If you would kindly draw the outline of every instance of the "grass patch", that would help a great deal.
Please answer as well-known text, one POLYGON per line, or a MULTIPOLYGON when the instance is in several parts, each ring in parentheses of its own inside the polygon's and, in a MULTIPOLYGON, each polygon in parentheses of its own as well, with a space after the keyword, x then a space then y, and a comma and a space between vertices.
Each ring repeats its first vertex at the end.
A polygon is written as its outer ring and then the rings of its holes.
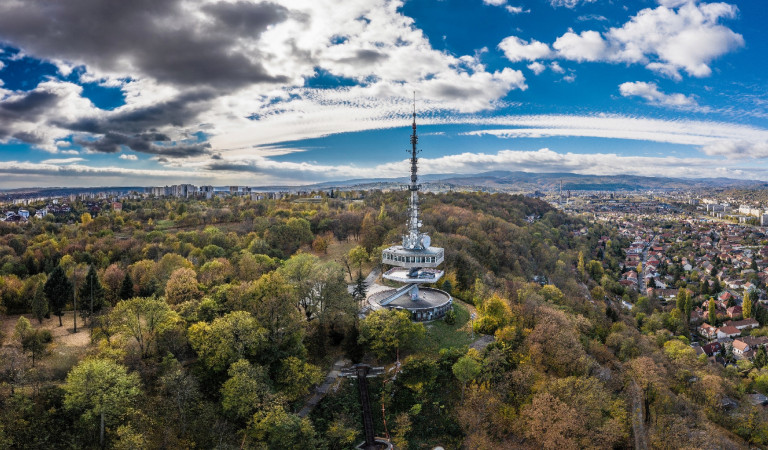
POLYGON ((454 302, 453 306, 456 313, 456 321, 454 325, 449 325, 442 319, 434 321, 425 325, 427 331, 424 344, 422 351, 433 354, 437 352, 441 349, 469 346, 472 341, 470 333, 461 329, 465 327, 469 320, 469 312, 467 308, 459 302, 454 302))
POLYGON ((175 227, 175 221, 166 219, 164 220, 158 220, 155 225, 155 229, 160 231, 169 229, 175 227))

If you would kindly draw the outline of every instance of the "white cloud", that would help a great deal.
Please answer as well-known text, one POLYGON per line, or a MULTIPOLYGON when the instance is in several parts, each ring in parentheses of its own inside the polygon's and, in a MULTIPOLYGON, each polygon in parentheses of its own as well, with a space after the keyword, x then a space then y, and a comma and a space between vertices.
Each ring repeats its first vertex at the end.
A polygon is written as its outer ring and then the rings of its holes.
POLYGON ((84 158, 76 157, 73 158, 50 159, 48 159, 41 161, 41 164, 71 164, 84 161, 86 160, 84 158))
POLYGON ((120 159, 127 160, 135 161, 139 159, 138 158, 137 155, 122 153, 119 157, 120 159))
POLYGON ((702 147, 705 154, 712 155, 723 156, 729 159, 757 159, 768 158, 768 140, 759 142, 751 142, 743 140, 724 140, 702 147))
POLYGON ((614 27, 603 33, 593 30, 587 30, 577 33, 570 29, 554 41, 551 51, 548 44, 534 41, 529 44, 515 36, 506 37, 499 46, 512 62, 525 59, 560 58, 581 62, 601 62, 642 64, 650 70, 673 79, 681 80, 680 70, 693 77, 705 77, 711 74, 710 62, 721 56, 744 46, 744 38, 719 22, 723 19, 731 19, 736 17, 738 10, 736 6, 723 3, 703 3, 672 1, 661 1, 662 5, 654 9, 647 8, 640 11, 621 27, 614 27))
POLYGON ((756 143, 768 141, 768 130, 744 125, 732 124, 710 121, 672 120, 661 120, 612 115, 579 116, 571 115, 534 115, 530 116, 509 116, 472 121, 468 123, 493 126, 498 128, 468 132, 469 135, 491 135, 503 138, 532 137, 536 138, 557 136, 580 137, 593 137, 611 139, 625 139, 686 145, 698 147, 704 147, 719 143, 731 141, 743 141, 756 143), (516 128, 499 129, 499 126, 508 126, 516 128))
POLYGON ((597 0, 550 0, 550 4, 554 7, 564 7, 572 9, 579 5, 581 3, 592 3, 597 0))
POLYGON ((570 83, 574 82, 576 78, 576 75, 572 73, 569 74, 563 77, 563 81, 570 83))
POLYGON ((502 40, 498 46, 504 53, 507 59, 513 62, 524 60, 533 61, 537 59, 548 58, 551 54, 551 50, 547 44, 534 40, 529 43, 515 36, 510 36, 502 40))
POLYGON ((690 2, 694 4, 696 0, 658 0, 659 5, 664 6, 668 8, 675 8, 683 5, 690 2))
POLYGON ((578 61, 597 61, 605 58, 607 47, 606 43, 597 31, 584 31, 577 35, 573 31, 569 31, 554 42, 553 47, 558 53, 558 55, 567 59, 578 61))
POLYGON ((487 5, 497 6, 501 6, 505 4, 507 0, 483 0, 483 3, 487 5))
POLYGON ((79 153, 79 151, 72 149, 68 149, 70 150, 61 150, 60 152, 61 154, 74 155, 78 155, 79 153))
POLYGON ((537 61, 535 61, 528 65, 527 64, 527 68, 534 72, 535 75, 538 75, 543 72, 546 68, 547 67, 537 61))
POLYGON ((550 67, 553 72, 561 74, 565 72, 565 70, 561 67, 557 61, 554 61, 550 63, 550 67))
POLYGON ((625 97, 640 97, 652 104, 679 108, 692 107, 699 106, 694 98, 680 93, 670 94, 666 94, 660 91, 655 83, 641 82, 628 82, 622 83, 619 87, 621 95, 625 97))
POLYGON ((531 13, 529 9, 525 9, 521 6, 514 6, 508 5, 504 8, 511 14, 531 13))

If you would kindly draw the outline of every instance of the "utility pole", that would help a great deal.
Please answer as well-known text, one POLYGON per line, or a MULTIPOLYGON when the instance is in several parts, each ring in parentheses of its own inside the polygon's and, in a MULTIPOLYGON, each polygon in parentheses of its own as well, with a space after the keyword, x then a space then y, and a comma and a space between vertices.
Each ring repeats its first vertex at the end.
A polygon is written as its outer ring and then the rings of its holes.
POLYGON ((77 334, 77 293, 77 267, 75 266, 73 273, 74 282, 73 287, 73 304, 74 308, 73 321, 74 326, 73 327, 73 332, 77 334))

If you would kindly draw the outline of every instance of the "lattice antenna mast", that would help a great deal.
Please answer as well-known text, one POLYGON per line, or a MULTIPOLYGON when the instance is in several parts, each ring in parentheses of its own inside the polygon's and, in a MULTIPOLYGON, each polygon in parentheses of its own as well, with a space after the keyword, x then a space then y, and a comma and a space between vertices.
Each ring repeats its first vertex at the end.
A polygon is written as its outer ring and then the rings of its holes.
POLYGON ((418 216, 418 192, 420 188, 417 175, 418 165, 418 159, 417 155, 419 151, 417 147, 418 139, 416 128, 415 92, 414 91, 413 110, 412 134, 410 139, 411 143, 411 182, 409 187, 410 193, 410 214, 408 234, 408 245, 404 245, 408 248, 416 248, 420 246, 419 231, 420 224, 418 216))

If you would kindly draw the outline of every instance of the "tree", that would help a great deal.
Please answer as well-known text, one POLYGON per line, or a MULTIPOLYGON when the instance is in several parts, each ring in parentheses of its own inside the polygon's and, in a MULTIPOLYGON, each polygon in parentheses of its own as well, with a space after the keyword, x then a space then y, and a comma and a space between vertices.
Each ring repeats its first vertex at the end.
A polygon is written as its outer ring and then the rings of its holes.
POLYGON ((44 284, 40 282, 37 286, 34 292, 31 302, 31 311, 40 324, 41 324, 44 317, 49 314, 49 306, 48 301, 45 294, 44 284))
POLYGON ((189 301, 201 299, 202 294, 198 288, 197 276, 194 270, 189 268, 178 268, 171 274, 165 287, 165 296, 168 303, 174 305, 189 301))
POLYGON ((91 214, 87 212, 84 213, 80 215, 82 225, 86 226, 87 225, 93 221, 91 214))
POLYGON ((579 251, 577 261, 577 272, 580 278, 580 279, 584 281, 586 277, 586 267, 584 259, 583 251, 579 251))
POLYGON ((462 384, 462 399, 464 398, 464 394, 467 384, 478 376, 481 372, 482 366, 473 355, 468 354, 458 359, 456 363, 452 367, 452 371, 454 375, 462 384))
POLYGON ((714 298, 710 298, 708 302, 708 317, 710 325, 715 326, 717 317, 716 316, 716 307, 715 303, 714 298))
POLYGON ((753 303, 750 297, 750 293, 746 292, 744 295, 742 305, 742 313, 744 318, 753 318, 753 303))
POLYGON ((105 299, 112 305, 116 304, 120 297, 120 289, 125 273, 117 264, 112 264, 107 267, 103 274, 103 286, 105 289, 105 299))
POLYGON ((86 359, 73 368, 67 376, 66 381, 63 387, 66 393, 64 399, 64 407, 70 410, 80 411, 84 420, 89 421, 99 418, 99 445, 104 446, 106 420, 115 421, 133 404, 136 397, 140 394, 139 379, 137 374, 128 374, 125 368, 111 360, 103 359, 86 359))
POLYGON ((685 305, 687 301, 687 289, 683 288, 679 288, 676 300, 676 305, 677 309, 681 312, 685 312, 685 305))
POLYGON ((116 329, 135 339, 139 347, 141 358, 149 357, 152 349, 152 345, 156 342, 159 335, 175 326, 179 318, 177 313, 171 310, 167 303, 161 299, 157 299, 153 297, 137 297, 120 302, 110 313, 116 329))
POLYGON ((267 371, 261 366, 253 365, 245 359, 241 359, 232 364, 228 371, 229 379, 223 384, 221 389, 223 409, 244 421, 251 417, 257 410, 261 409, 269 403, 273 397, 271 385, 267 371))
POLYGON ((81 315, 85 318, 92 318, 94 314, 100 312, 105 303, 105 291, 98 277, 95 267, 91 265, 79 292, 79 299, 84 302, 86 307, 81 310, 81 315))
POLYGON ((74 287, 67 277, 63 268, 60 264, 50 274, 44 286, 45 294, 49 301, 52 312, 59 317, 60 326, 63 326, 62 322, 63 310, 68 302, 73 299, 74 287))
POLYGON ((323 378, 321 370, 316 366, 300 359, 294 356, 290 356, 283 361, 281 373, 279 380, 282 392, 289 401, 295 401, 307 395, 311 387, 320 382, 323 378))
POLYGON ((44 330, 34 329, 27 318, 21 316, 16 323, 14 331, 14 337, 20 344, 24 352, 30 353, 32 360, 32 365, 34 368, 36 359, 44 353, 47 345, 52 339, 49 330, 44 330))
POLYGON ((127 270, 120 285, 119 296, 120 300, 126 300, 131 298, 134 294, 134 285, 130 274, 127 270))
POLYGON ((300 312, 296 307, 296 297, 292 287, 280 273, 272 272, 263 276, 253 284, 251 291, 252 301, 250 305, 250 310, 259 322, 266 330, 266 346, 263 357, 270 368, 273 376, 279 368, 277 363, 291 355, 302 356, 306 351, 302 343, 304 332, 304 323, 300 312))
POLYGON ((365 281, 365 277, 362 276, 362 274, 358 274, 355 282, 355 286, 353 290, 352 295, 357 302, 362 302, 366 298, 367 290, 367 286, 365 281))
MULTIPOLYGON (((246 437, 254 440, 260 444, 259 448, 265 448, 271 450, 314 450, 320 446, 311 422, 306 418, 301 418, 294 414, 290 414, 280 405, 274 404, 255 413, 246 431, 246 437)), ((244 443, 243 447, 248 447, 244 443)))
POLYGON ((215 319, 212 323, 199 322, 189 327, 189 343, 198 354, 205 365, 214 371, 221 372, 240 359, 255 361, 262 355, 266 342, 266 331, 248 311, 236 311, 215 319))
POLYGON ((363 246, 358 245, 350 250, 348 254, 348 258, 351 264, 357 265, 358 269, 358 275, 362 274, 362 265, 370 259, 370 256, 366 250, 363 246))
POLYGON ((400 310, 381 309, 371 313, 362 321, 359 340, 362 344, 367 345, 380 359, 395 352, 398 356, 400 347, 406 347, 425 335, 425 329, 422 323, 413 323, 408 312, 400 310))

